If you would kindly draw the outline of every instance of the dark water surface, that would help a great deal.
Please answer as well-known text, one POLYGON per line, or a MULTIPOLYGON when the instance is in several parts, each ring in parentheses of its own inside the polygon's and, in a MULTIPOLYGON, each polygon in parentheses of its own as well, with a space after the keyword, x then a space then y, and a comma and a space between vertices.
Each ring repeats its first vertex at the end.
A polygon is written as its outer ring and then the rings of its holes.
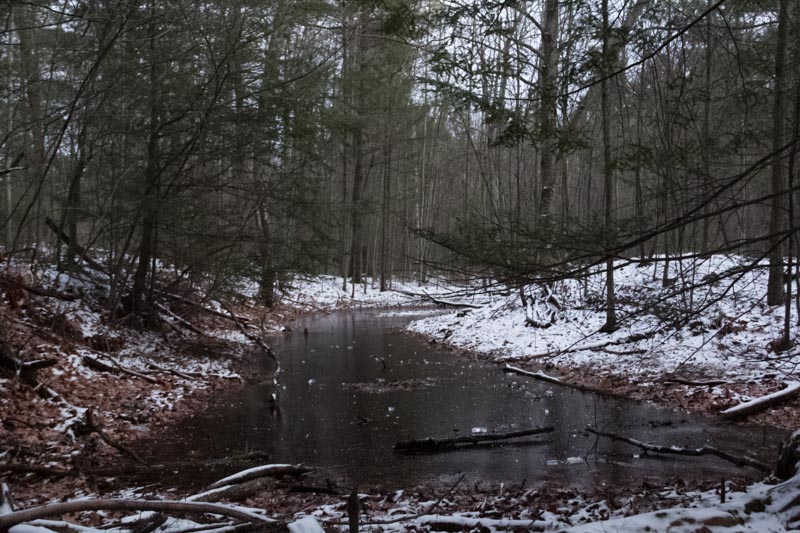
POLYGON ((412 318, 407 311, 400 316, 387 316, 386 311, 352 311, 309 317, 293 325, 293 333, 273 340, 273 346, 283 366, 280 419, 270 413, 271 384, 252 385, 222 394, 214 408, 186 419, 169 430, 172 437, 157 446, 163 457, 188 456, 210 458, 256 450, 268 453, 272 462, 302 463, 322 467, 352 483, 403 486, 427 482, 449 482, 462 473, 470 479, 535 484, 551 481, 573 486, 593 486, 674 478, 697 479, 758 475, 753 469, 740 469, 715 458, 662 457, 638 457, 639 451, 626 444, 600 440, 582 430, 588 425, 661 444, 698 447, 706 444, 771 462, 786 431, 766 428, 744 428, 639 402, 608 398, 503 373, 498 366, 465 359, 399 330, 412 318), (393 454, 396 441, 428 437, 445 438, 471 434, 475 427, 497 432, 553 425, 556 432, 529 438, 521 445, 471 447, 453 452, 411 456, 393 454))

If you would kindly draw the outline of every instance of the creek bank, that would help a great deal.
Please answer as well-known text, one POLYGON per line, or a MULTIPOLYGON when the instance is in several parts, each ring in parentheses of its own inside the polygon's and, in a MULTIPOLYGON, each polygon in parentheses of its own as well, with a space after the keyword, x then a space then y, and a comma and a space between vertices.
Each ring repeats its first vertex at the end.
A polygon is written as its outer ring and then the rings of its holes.
MULTIPOLYGON (((616 268, 618 327, 610 333, 601 333, 605 320, 605 277, 599 270, 580 280, 565 280, 549 284, 532 284, 513 293, 497 294, 482 309, 469 309, 413 322, 407 329, 425 336, 429 341, 476 353, 486 360, 554 374, 575 385, 692 412, 714 415, 737 404, 770 394, 800 380, 797 370, 800 359, 800 328, 793 317, 789 333, 794 345, 782 351, 776 351, 784 329, 783 306, 768 306, 763 300, 767 285, 766 265, 753 265, 750 259, 737 256, 715 255, 701 261, 670 262, 669 278, 675 282, 665 285, 655 273, 662 267, 619 261, 616 268)), ((795 429, 800 413, 800 400, 796 397, 772 408, 744 419, 745 423, 795 429)))
MULTIPOLYGON (((696 371, 691 378, 698 383, 708 381, 715 385, 690 385, 674 382, 675 376, 670 374, 652 376, 645 380, 608 371, 586 364, 575 367, 516 358, 512 361, 504 358, 498 359, 497 354, 464 348, 430 334, 408 331, 408 334, 417 336, 432 344, 437 344, 448 350, 455 356, 470 360, 476 360, 496 365, 500 371, 511 362, 516 366, 530 372, 541 372, 563 381, 561 385, 608 396, 655 403, 660 406, 676 410, 715 417, 723 410, 738 404, 744 398, 759 398, 783 389, 784 384, 776 375, 769 375, 760 380, 733 381, 717 384, 713 376, 696 371)), ((730 423, 756 427, 767 426, 794 431, 800 418, 800 398, 794 398, 764 411, 730 423)))

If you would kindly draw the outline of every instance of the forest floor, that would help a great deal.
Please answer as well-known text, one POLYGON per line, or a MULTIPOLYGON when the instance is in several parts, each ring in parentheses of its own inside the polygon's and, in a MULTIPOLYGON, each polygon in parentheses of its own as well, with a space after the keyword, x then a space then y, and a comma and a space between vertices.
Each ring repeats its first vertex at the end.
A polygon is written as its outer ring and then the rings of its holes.
MULTIPOLYGON (((684 325, 669 322, 674 312, 626 316, 619 331, 609 336, 597 336, 603 314, 598 300, 602 285, 597 279, 532 290, 529 304, 522 308, 518 294, 484 295, 435 284, 423 288, 395 284, 395 291, 383 294, 369 286, 341 290, 341 279, 330 277, 296 282, 282 303, 267 314, 246 297, 229 307, 210 301, 190 304, 196 294, 165 299, 159 328, 144 330, 108 321, 96 280, 65 276, 47 268, 32 278, 28 272, 6 272, 0 284, 6 298, 0 307, 2 353, 18 366, 0 378, 0 463, 6 465, 4 475, 21 507, 68 499, 93 497, 180 498, 188 491, 154 483, 166 473, 190 472, 200 466, 224 473, 265 461, 255 453, 218 464, 204 464, 188 456, 182 464, 146 465, 147 453, 127 446, 174 419, 213 403, 215 391, 265 376, 243 375, 246 363, 259 349, 246 335, 248 323, 261 332, 279 332, 300 314, 341 308, 416 305, 433 299, 483 305, 413 323, 409 328, 436 341, 486 354, 495 360, 560 373, 561 379, 700 411, 714 411, 773 390, 792 379, 792 351, 774 355, 768 344, 779 336, 781 311, 760 304, 761 274, 754 272, 741 276, 731 288, 708 282, 704 302, 720 291, 736 296, 723 298, 684 325), (696 387, 660 383, 666 375, 695 380, 722 379, 723 385, 696 387), (548 328, 527 325, 544 317, 553 322, 548 328), (553 316, 548 315, 551 292, 559 303, 553 316), (42 288, 46 293, 38 294, 19 288, 24 285, 42 288), (29 365, 33 386, 19 371, 29 365)), ((601 487, 588 491, 554 487, 536 488, 498 484, 365 488, 361 496, 362 520, 383 531, 541 530, 554 531, 758 531, 783 531, 795 506, 784 512, 788 496, 766 497, 774 486, 726 480, 727 505, 721 506, 719 482, 688 484, 676 479, 662 486, 601 487)), ((329 530, 347 529, 346 494, 296 493, 296 480, 278 479, 238 503, 290 521, 309 515, 329 530)), ((622 268, 619 290, 623 313, 637 301, 664 301, 665 290, 649 280, 653 272, 634 266, 622 268)), ((753 420, 790 427, 800 408, 794 400, 753 420)), ((176 520, 158 531, 190 530, 199 525, 176 520)), ((300 483, 304 488, 320 486, 311 474, 300 483)), ((800 492, 797 477, 788 484, 792 498, 800 492)), ((90 525, 100 525, 117 515, 89 519, 90 525)), ((252 296, 252 287, 242 285, 241 294, 252 296)))

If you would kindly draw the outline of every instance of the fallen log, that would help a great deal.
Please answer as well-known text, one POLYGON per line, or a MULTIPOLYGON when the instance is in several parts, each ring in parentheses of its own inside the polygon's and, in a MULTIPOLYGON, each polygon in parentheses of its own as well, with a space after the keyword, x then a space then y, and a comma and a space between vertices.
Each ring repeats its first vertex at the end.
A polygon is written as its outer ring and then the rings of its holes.
POLYGON ((211 489, 243 482, 263 477, 299 476, 314 470, 301 464, 269 464, 250 468, 223 478, 210 485, 208 489, 211 489))
POLYGON ((212 514, 224 516, 247 522, 264 523, 275 523, 275 521, 264 516, 243 509, 215 503, 176 501, 133 500, 123 499, 85 499, 44 505, 0 515, 0 531, 4 531, 13 526, 34 520, 67 514, 83 512, 104 511, 150 511, 195 514, 212 514))
POLYGON ((480 443, 507 440, 527 436, 553 432, 554 427, 541 427, 525 430, 521 430, 503 433, 486 434, 482 434, 442 439, 427 438, 399 442, 394 445, 394 451, 397 453, 416 453, 436 451, 440 450, 453 449, 461 445, 476 445, 480 443))
POLYGON ((156 370, 174 375, 177 377, 191 381, 195 380, 195 377, 188 374, 171 368, 163 367, 157 364, 151 360, 146 361, 147 366, 156 370))
POLYGON ((218 502, 222 500, 241 501, 270 487, 275 482, 266 476, 246 481, 214 488, 187 498, 187 501, 214 502, 218 502))
POLYGON ((41 287, 30 286, 6 276, 2 283, 10 284, 34 295, 48 297, 64 301, 74 301, 78 299, 80 295, 74 294, 63 293, 41 287))
POLYGON ((733 419, 748 416, 762 411, 790 400, 800 393, 800 382, 791 382, 786 384, 785 388, 776 392, 745 402, 724 410, 720 412, 720 416, 724 419, 733 419))
POLYGON ((519 374, 537 379, 543 381, 555 384, 562 385, 568 384, 559 379, 548 375, 542 372, 535 372, 527 371, 523 369, 510 365, 506 364, 503 368, 503 372, 519 374))
POLYGON ((81 360, 84 365, 92 369, 100 372, 111 373, 116 373, 116 368, 112 365, 101 361, 93 357, 86 355, 84 355, 81 360))
POLYGON ((161 382, 157 379, 139 372, 129 369, 125 367, 112 358, 107 357, 112 364, 106 363, 96 358, 86 355, 82 356, 82 362, 84 365, 97 371, 116 374, 117 372, 141 379, 153 384, 157 384, 161 382))
POLYGON ((50 399, 58 397, 57 393, 48 387, 39 382, 36 372, 40 369, 55 365, 58 361, 54 359, 47 359, 26 363, 9 354, 5 344, 0 343, 0 372, 7 374, 10 377, 18 376, 20 380, 34 390, 44 399, 50 399))
POLYGON ((753 458, 746 456, 737 456, 710 446, 704 446, 700 448, 685 448, 674 446, 664 446, 647 443, 625 436, 613 433, 599 431, 591 427, 587 427, 586 431, 595 435, 611 439, 613 441, 619 441, 624 442, 641 449, 641 451, 662 454, 689 456, 699 456, 712 455, 741 467, 747 466, 752 467, 765 472, 769 472, 771 467, 753 458))
POLYGON ((12 463, 4 462, 0 464, 0 472, 4 472, 30 474, 36 474, 48 477, 61 477, 80 476, 81 474, 80 470, 70 469, 54 468, 37 465, 30 465, 19 463, 12 463))

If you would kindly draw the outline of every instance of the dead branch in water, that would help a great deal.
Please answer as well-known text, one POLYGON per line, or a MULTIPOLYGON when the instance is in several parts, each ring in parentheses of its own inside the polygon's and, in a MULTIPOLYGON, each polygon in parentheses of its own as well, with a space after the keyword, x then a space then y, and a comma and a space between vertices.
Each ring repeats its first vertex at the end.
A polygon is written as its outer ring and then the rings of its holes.
POLYGON ((747 456, 737 456, 709 446, 704 446, 700 448, 685 448, 674 446, 664 446, 647 443, 628 437, 618 434, 599 431, 591 427, 587 427, 586 431, 601 437, 609 438, 614 441, 619 441, 624 442, 639 448, 645 452, 664 454, 690 456, 697 456, 712 455, 741 467, 747 466, 755 468, 765 472, 769 472, 771 467, 757 460, 747 456))
POLYGON ((480 443, 507 440, 521 437, 553 432, 554 427, 542 427, 525 430, 502 433, 473 435, 454 438, 440 439, 431 438, 410 440, 396 443, 393 450, 397 453, 418 453, 453 449, 460 445, 475 445, 480 443))

